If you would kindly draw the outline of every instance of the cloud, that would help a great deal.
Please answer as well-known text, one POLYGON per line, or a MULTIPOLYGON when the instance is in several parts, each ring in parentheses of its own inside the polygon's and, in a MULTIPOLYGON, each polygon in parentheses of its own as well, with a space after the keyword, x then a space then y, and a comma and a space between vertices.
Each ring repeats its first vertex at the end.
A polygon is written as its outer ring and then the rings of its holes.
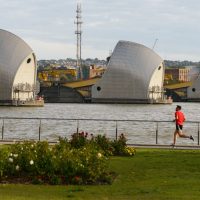
MULTIPOLYGON (((57 59, 74 58, 76 53, 76 45, 74 44, 65 43, 51 42, 47 42, 39 40, 31 39, 26 40, 26 41, 31 47, 35 53, 38 60, 43 59, 57 59)), ((94 50, 93 46, 85 45, 83 48, 82 58, 87 59, 85 58, 96 58, 98 54, 99 55, 102 55, 97 57, 100 59, 106 59, 106 58, 109 54, 109 52, 99 48, 95 49, 94 50)))
POLYGON ((73 44, 62 43, 54 42, 47 42, 39 40, 33 39, 29 39, 25 41, 31 46, 31 47, 35 53, 38 60, 41 59, 59 59, 71 57, 74 57, 75 53, 75 48, 77 47, 73 44))
POLYGON ((107 24, 103 21, 96 21, 92 22, 88 22, 90 23, 86 24, 86 27, 92 27, 92 28, 101 26, 107 24))
MULTIPOLYGON (((144 44, 151 48, 156 38, 160 39, 156 47, 157 52, 170 59, 176 57, 180 59, 199 60, 200 51, 199 47, 200 43, 199 37, 200 33, 200 28, 199 24, 200 16, 200 2, 197 0, 139 0, 100 0, 82 0, 82 17, 84 22, 82 26, 83 36, 83 55, 86 57, 105 57, 111 48, 113 49, 118 40, 127 40, 144 44)), ((0 18, 1 28, 8 30, 28 41, 31 41, 31 45, 36 49, 39 58, 46 58, 68 56, 75 57, 75 50, 70 50, 70 48, 75 49, 76 44, 75 27, 74 23, 76 12, 75 13, 77 0, 68 1, 64 0, 8 0, 10 1, 0 0, 0 18)))

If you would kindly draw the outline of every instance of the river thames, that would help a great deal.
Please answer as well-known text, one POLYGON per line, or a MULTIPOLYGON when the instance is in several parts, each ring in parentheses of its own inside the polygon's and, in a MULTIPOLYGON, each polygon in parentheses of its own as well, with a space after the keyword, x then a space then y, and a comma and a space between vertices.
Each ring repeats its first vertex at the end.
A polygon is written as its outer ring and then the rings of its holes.
MULTIPOLYGON (((117 134, 124 133, 128 139, 128 143, 135 144, 155 144, 155 140, 156 128, 158 128, 158 144, 172 144, 172 137, 174 130, 174 124, 172 121, 174 118, 174 112, 177 104, 181 105, 187 121, 200 121, 200 103, 174 103, 171 105, 159 105, 137 104, 47 104, 43 107, 1 107, 0 117, 46 118, 51 118, 84 119, 97 119, 120 120, 139 120, 162 121, 170 121, 168 122, 159 122, 158 124, 153 122, 131 122, 121 121, 117 123, 117 134)), ((116 122, 108 121, 81 121, 77 122, 76 120, 69 121, 65 120, 47 120, 43 119, 41 122, 41 140, 57 141, 59 136, 70 138, 70 135, 76 131, 78 126, 80 131, 84 131, 90 134, 105 134, 110 138, 115 138, 116 130, 116 122)), ((28 119, 24 120, 20 120, 4 119, 4 139, 19 139, 23 140, 30 139, 38 140, 38 129, 40 121, 28 119)), ((190 145, 197 144, 198 123, 192 123, 186 122, 184 128, 184 132, 189 135, 191 134, 195 137, 195 142, 185 139, 178 139, 176 144, 190 145)), ((3 120, 1 120, 1 127, 3 124, 3 120)))

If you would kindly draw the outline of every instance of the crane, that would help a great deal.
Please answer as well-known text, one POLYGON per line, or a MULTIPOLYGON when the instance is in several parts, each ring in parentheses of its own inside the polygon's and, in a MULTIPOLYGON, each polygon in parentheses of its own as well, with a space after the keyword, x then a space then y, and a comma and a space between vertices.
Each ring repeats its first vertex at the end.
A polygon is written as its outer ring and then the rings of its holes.
POLYGON ((154 50, 155 47, 158 40, 156 37, 154 44, 152 48, 154 50))

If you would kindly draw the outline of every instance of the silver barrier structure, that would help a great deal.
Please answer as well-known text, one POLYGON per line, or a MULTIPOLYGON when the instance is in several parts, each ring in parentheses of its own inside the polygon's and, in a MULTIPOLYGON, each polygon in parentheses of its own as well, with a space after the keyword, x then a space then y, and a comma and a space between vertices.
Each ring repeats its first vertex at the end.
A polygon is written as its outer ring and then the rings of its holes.
MULTIPOLYGON (((114 137, 117 141, 119 134, 119 123, 122 122, 127 122, 144 123, 148 123, 155 124, 155 136, 154 134, 155 139, 155 143, 157 146, 159 139, 159 124, 164 123, 174 123, 173 121, 151 120, 133 120, 113 119, 94 119, 86 118, 82 119, 78 118, 37 118, 17 117, 0 117, 1 122, 2 120, 1 135, 1 141, 4 141, 5 139, 4 134, 5 136, 5 122, 8 120, 34 120, 38 121, 38 139, 36 140, 40 141, 41 140, 42 130, 42 123, 44 120, 49 121, 75 121, 76 123, 76 133, 79 133, 80 129, 80 122, 86 121, 95 122, 111 122, 115 123, 115 133, 112 133, 116 136, 114 137)), ((197 145, 199 145, 200 143, 200 122, 198 121, 188 121, 185 123, 190 124, 196 124, 197 126, 197 133, 196 131, 197 137, 197 145)))

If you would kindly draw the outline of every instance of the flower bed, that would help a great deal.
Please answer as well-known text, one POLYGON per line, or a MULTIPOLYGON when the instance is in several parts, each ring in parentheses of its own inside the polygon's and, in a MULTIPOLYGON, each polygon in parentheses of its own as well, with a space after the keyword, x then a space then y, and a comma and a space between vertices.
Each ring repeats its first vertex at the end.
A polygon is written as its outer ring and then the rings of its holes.
POLYGON ((104 136, 92 136, 88 139, 88 134, 82 133, 72 135, 72 137, 69 141, 64 138, 60 138, 59 142, 55 145, 51 146, 46 142, 34 142, 27 141, 8 146, 10 147, 0 149, 0 182, 16 182, 40 184, 82 184, 111 184, 115 174, 108 170, 109 155, 124 155, 133 156, 135 153, 135 149, 126 146, 125 136, 116 141, 111 141, 104 136))

